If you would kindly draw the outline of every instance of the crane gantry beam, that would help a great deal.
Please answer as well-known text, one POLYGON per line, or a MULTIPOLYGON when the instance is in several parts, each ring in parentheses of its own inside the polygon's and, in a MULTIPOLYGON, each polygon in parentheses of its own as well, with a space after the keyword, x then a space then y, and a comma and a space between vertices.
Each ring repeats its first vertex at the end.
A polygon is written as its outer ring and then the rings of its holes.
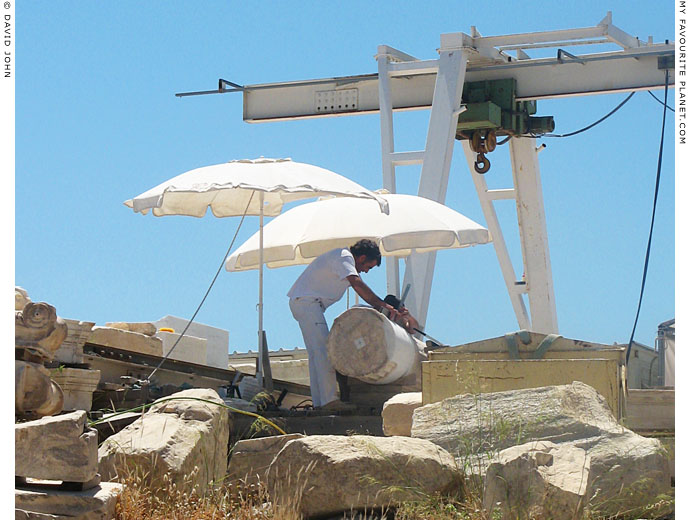
MULTIPOLYGON (((517 101, 548 99, 599 94, 664 89, 665 73, 658 66, 658 58, 674 56, 673 44, 654 44, 647 47, 571 57, 562 53, 561 57, 518 60, 500 64, 468 66, 465 79, 469 81, 500 79, 511 77, 517 80, 517 101)), ((253 123, 374 113, 379 112, 378 74, 372 74, 302 81, 243 86, 244 100, 243 120, 253 123), (317 98, 325 92, 332 92, 335 99, 342 92, 352 95, 353 105, 330 108, 318 103, 317 98)), ((426 60, 427 66, 416 71, 401 66, 393 69, 390 79, 394 111, 424 109, 431 108, 436 77, 437 60, 426 60)))
MULTIPOLYGON (((669 59, 673 62, 674 42, 653 43, 650 38, 645 42, 629 35, 612 24, 611 12, 597 26, 587 28, 482 37, 473 26, 471 35, 460 33, 441 34, 440 52, 462 48, 467 54, 468 60, 465 77, 466 82, 512 78, 517 80, 517 101, 523 101, 644 90, 664 89, 665 72, 659 65, 659 59, 669 59), (607 44, 618 49, 605 52, 577 55, 565 51, 564 47, 591 46, 607 44), (527 50, 556 48, 555 57, 529 58, 527 50)), ((379 110, 379 74, 370 74, 278 83, 247 85, 231 91, 241 90, 244 95, 244 119, 247 123, 373 113, 379 110)), ((432 102, 439 60, 419 60, 405 53, 386 47, 391 57, 389 69, 393 110, 430 109, 432 102)))

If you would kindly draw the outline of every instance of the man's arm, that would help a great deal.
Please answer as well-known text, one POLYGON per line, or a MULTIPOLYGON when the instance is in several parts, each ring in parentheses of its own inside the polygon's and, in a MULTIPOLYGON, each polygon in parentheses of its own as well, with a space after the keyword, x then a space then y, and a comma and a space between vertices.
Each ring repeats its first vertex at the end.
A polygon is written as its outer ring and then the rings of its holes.
POLYGON ((363 300, 376 309, 380 311, 384 308, 390 312, 390 319, 394 321, 399 314, 396 309, 379 298, 362 280, 358 275, 348 275, 347 279, 354 290, 363 300))

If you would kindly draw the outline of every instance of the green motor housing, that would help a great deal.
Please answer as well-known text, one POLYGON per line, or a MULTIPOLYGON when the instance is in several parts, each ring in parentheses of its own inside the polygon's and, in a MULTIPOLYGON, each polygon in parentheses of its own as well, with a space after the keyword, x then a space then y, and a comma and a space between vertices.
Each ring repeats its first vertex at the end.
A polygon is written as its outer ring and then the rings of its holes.
POLYGON ((507 135, 516 136, 548 133, 553 131, 555 127, 553 116, 533 116, 536 112, 536 101, 516 101, 517 82, 514 78, 507 79, 466 82, 463 87, 462 104, 468 108, 459 115, 456 133, 456 139, 472 139, 473 134, 477 131, 485 132, 489 130, 494 130, 497 136, 507 135))

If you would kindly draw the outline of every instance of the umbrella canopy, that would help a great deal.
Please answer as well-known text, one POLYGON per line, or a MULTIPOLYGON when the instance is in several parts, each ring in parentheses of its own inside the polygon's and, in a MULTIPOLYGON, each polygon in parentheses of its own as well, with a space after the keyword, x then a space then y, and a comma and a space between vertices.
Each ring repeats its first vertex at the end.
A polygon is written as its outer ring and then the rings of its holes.
MULTIPOLYGON (((333 198, 300 205, 275 218, 264 227, 263 261, 269 268, 310 263, 315 257, 336 247, 349 247, 361 238, 369 238, 379 245, 382 255, 395 256, 407 256, 413 252, 426 252, 440 249, 464 247, 491 242, 490 234, 486 228, 446 206, 422 197, 402 194, 386 194, 380 196, 388 202, 389 214, 381 213, 375 201, 349 198, 333 198)), ((256 233, 237 249, 227 258, 225 265, 227 271, 239 271, 259 268, 259 237, 256 233)))
POLYGON ((336 195, 377 199, 382 211, 386 210, 385 202, 379 195, 336 173, 317 166, 284 159, 259 158, 251 160, 235 160, 225 163, 198 168, 179 175, 123 203, 135 211, 146 215, 150 209, 155 216, 180 215, 203 217, 209 207, 215 217, 242 216, 254 192, 263 192, 263 205, 257 195, 253 197, 246 212, 247 215, 259 215, 274 216, 280 214, 284 203, 320 196, 336 195))
POLYGON ((381 196, 338 174, 317 166, 295 162, 290 159, 261 158, 252 160, 237 160, 192 170, 177 176, 123 203, 135 211, 146 215, 150 209, 155 216, 180 215, 203 217, 209 208, 216 217, 251 215, 260 215, 259 231, 257 235, 257 266, 259 270, 258 326, 260 362, 256 377, 263 383, 264 370, 270 369, 266 351, 263 327, 263 266, 262 255, 263 217, 279 215, 284 203, 322 196, 343 196, 367 199, 380 211, 387 211, 387 202, 381 196))

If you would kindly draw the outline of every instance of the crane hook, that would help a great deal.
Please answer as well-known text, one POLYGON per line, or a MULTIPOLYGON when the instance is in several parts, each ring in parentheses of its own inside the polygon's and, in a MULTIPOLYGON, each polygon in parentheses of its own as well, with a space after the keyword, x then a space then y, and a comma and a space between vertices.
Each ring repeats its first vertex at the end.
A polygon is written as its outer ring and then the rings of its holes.
POLYGON ((482 152, 478 153, 475 161, 474 166, 475 171, 479 174, 484 174, 489 170, 491 165, 489 160, 482 152))

